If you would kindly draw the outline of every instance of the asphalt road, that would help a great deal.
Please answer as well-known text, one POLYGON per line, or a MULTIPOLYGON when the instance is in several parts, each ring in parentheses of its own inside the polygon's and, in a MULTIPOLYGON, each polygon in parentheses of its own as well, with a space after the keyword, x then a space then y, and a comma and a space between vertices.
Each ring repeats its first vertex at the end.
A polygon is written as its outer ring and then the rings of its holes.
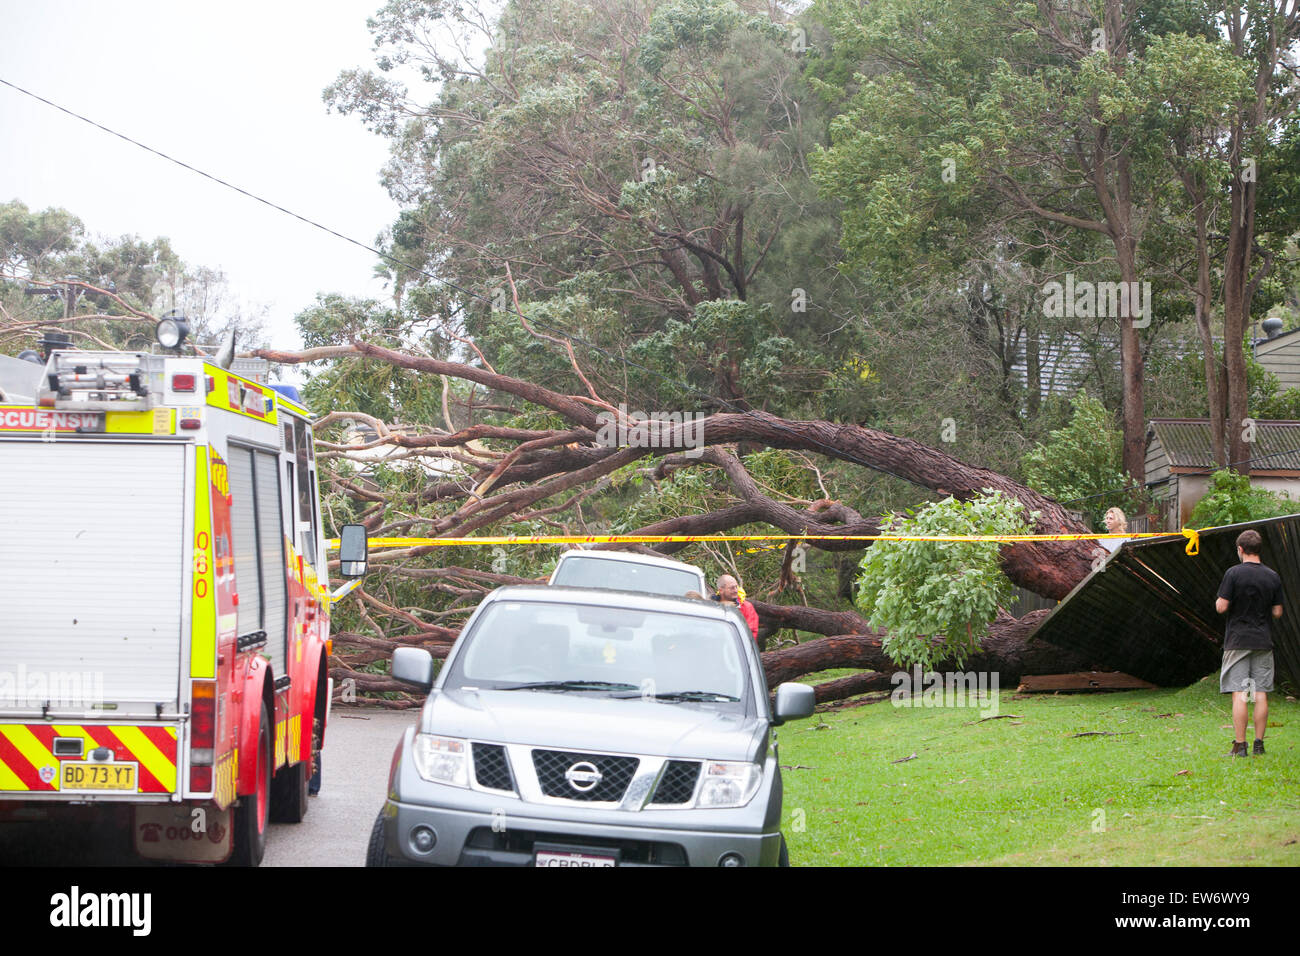
POLYGON ((376 708, 336 707, 331 713, 322 760, 323 769, 321 793, 311 798, 307 816, 300 824, 271 824, 263 866, 363 866, 371 827, 384 801, 391 757, 405 727, 415 722, 418 710, 392 711, 376 708))
MULTIPOLYGON (((332 712, 323 755, 323 773, 321 794, 310 798, 308 814, 300 824, 271 824, 263 866, 363 866, 371 826, 384 801, 391 756, 406 726, 414 722, 419 712, 337 706, 332 712)), ((96 827, 11 824, 0 827, 0 866, 99 866, 144 865, 128 847, 129 834, 115 827, 96 827)))

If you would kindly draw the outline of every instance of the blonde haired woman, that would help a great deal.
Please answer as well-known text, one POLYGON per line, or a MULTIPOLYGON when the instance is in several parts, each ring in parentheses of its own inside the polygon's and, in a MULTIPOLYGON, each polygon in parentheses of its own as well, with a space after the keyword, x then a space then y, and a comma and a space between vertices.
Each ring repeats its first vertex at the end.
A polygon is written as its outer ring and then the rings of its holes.
MULTIPOLYGON (((1122 534, 1127 532, 1127 520, 1124 512, 1119 507, 1111 507, 1105 514, 1103 520, 1108 534, 1122 534)), ((1126 538, 1105 538, 1097 542, 1111 553, 1118 550, 1126 538)))

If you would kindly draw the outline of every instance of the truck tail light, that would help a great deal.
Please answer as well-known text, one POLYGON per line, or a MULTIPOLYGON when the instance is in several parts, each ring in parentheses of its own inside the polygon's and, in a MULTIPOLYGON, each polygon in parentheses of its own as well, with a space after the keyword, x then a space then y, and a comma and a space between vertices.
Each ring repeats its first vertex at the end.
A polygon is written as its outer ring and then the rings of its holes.
POLYGON ((173 391, 180 392, 194 392, 196 388, 196 376, 193 374, 173 374, 171 382, 173 391))
POLYGON ((195 791, 208 791, 212 790, 216 726, 216 681, 195 681, 191 685, 190 730, 190 790, 195 791))

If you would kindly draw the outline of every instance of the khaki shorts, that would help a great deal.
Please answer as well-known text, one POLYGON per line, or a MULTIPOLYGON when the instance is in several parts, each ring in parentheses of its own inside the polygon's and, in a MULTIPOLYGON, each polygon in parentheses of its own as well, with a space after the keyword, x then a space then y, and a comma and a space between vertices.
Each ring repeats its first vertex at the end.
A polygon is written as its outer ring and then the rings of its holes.
POLYGON ((1237 649, 1224 651, 1220 680, 1221 693, 1258 691, 1264 693, 1273 692, 1274 674, 1274 659, 1272 650, 1259 650, 1237 649))

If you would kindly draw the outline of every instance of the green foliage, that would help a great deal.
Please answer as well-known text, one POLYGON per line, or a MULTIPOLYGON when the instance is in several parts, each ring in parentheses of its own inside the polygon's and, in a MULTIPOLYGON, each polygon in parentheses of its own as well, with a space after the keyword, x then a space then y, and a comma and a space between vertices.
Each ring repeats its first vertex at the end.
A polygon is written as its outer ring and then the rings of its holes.
POLYGON ((792 403, 791 392, 816 389, 817 381, 808 366, 815 366, 816 358, 801 352, 795 341, 783 334, 771 308, 734 300, 711 300, 696 305, 691 321, 670 320, 663 330, 646 336, 630 349, 635 360, 668 370, 673 377, 689 380, 703 389, 714 381, 728 382, 737 393, 764 397, 763 401, 787 408, 792 403))
MULTIPOLYGON (((856 603, 872 625, 890 632, 883 646, 893 661, 901 666, 931 668, 946 660, 961 668, 968 656, 977 651, 989 624, 1010 595, 1011 585, 999 568, 997 542, 877 541, 863 558, 856 603)), ((1028 533, 1037 513, 1024 514, 1024 505, 988 488, 982 496, 962 503, 950 497, 903 516, 887 516, 881 533, 904 535, 1011 535, 1028 533)))
MULTIPOLYGON (((1209 418, 1209 411, 1205 385, 1203 357, 1198 354, 1186 354, 1147 365, 1153 385, 1148 404, 1148 414, 1154 418, 1209 418)), ((1247 416, 1255 420, 1300 420, 1300 388, 1282 390, 1279 378, 1262 365, 1247 347, 1244 355, 1247 377, 1247 416)), ((1222 344, 1215 343, 1215 366, 1221 369, 1223 361, 1222 344)))
MULTIPOLYGON (((417 372, 382 363, 365 363, 355 358, 332 363, 312 363, 303 396, 310 408, 322 410, 357 411, 393 423, 434 422, 440 417, 440 392, 417 372)), ((358 339, 398 350, 413 342, 426 350, 440 349, 443 345, 434 337, 420 338, 400 313, 377 302, 332 294, 318 296, 316 304, 294 317, 306 349, 346 344, 358 339)))
POLYGON ((1130 504, 1131 494, 1119 491, 1093 498, 1100 492, 1124 488, 1128 483, 1121 468, 1122 452, 1122 436, 1111 415, 1099 401, 1080 391, 1072 401, 1072 414, 1068 424, 1050 433, 1047 439, 1027 452, 1022 461, 1022 472, 1027 485, 1060 502, 1071 503, 1079 499, 1078 506, 1090 517, 1094 527, 1101 527, 1101 517, 1112 506, 1124 507, 1130 504))
POLYGON ((128 235, 115 238, 88 237, 81 221, 66 210, 54 208, 33 212, 17 200, 0 205, 0 354, 33 347, 43 332, 57 328, 70 334, 76 347, 149 350, 154 342, 154 323, 130 310, 160 315, 174 307, 190 318, 192 342, 217 342, 228 327, 239 323, 241 348, 253 346, 263 334, 262 317, 228 295, 225 275, 218 270, 185 266, 164 237, 147 240, 128 235), (26 295, 23 288, 68 280, 85 284, 56 286, 51 297, 26 295), (106 290, 107 295, 86 287, 106 290))
POLYGON ((1196 505, 1189 518, 1189 526, 1195 528, 1214 527, 1292 514, 1300 510, 1296 503, 1284 495, 1252 486, 1249 477, 1230 470, 1219 470, 1212 474, 1209 491, 1196 505))
MULTIPOLYGON (((391 143, 393 159, 385 173, 390 192, 406 207, 391 232, 391 252, 487 299, 496 299, 509 262, 524 311, 547 334, 570 333, 600 347, 580 350, 579 361, 596 386, 618 387, 640 408, 679 408, 686 400, 678 383, 688 381, 708 397, 744 398, 773 412, 809 417, 822 376, 832 364, 853 293, 838 277, 837 204, 819 199, 807 175, 804 155, 823 136, 825 112, 800 84, 803 51, 795 48, 784 12, 753 0, 656 0, 650 3, 507 2, 496 19, 465 15, 459 2, 418 3, 394 0, 371 23, 381 73, 401 65, 429 82, 410 90, 384 76, 349 70, 326 93, 333 108, 358 115, 391 143), (491 31, 491 46, 471 63, 454 62, 453 45, 431 47, 423 39, 474 23, 491 31), (732 327, 710 341, 709 302, 745 302, 763 335, 732 327), (619 363, 643 336, 659 336, 636 353, 648 372, 619 363), (739 338, 746 369, 718 361, 739 338), (794 381, 810 358, 812 375, 794 381), (799 369, 783 365, 798 349, 799 369)), ((463 298, 443 304, 445 313, 457 313, 495 369, 565 390, 578 387, 564 350, 530 335, 508 310, 463 298)), ((429 287, 421 275, 393 266, 389 276, 400 289, 429 287)), ((476 35, 463 48, 482 47, 476 35)))
POLYGON ((1257 420, 1300 420, 1300 389, 1293 388, 1283 391, 1278 376, 1265 369, 1248 350, 1246 356, 1248 391, 1247 395, 1248 417, 1257 420))

